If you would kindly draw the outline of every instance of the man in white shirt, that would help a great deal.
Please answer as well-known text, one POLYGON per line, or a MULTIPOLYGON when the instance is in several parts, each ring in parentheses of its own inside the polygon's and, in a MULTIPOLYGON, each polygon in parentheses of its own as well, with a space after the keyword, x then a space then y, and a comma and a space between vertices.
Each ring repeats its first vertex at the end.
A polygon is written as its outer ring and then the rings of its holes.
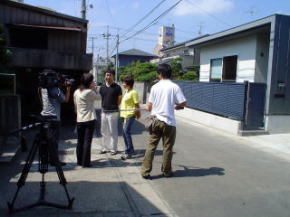
POLYGON ((183 109, 186 104, 186 100, 179 86, 172 82, 170 79, 172 71, 170 66, 167 64, 160 64, 157 69, 157 73, 160 81, 151 88, 151 90, 147 106, 147 110, 151 111, 151 115, 155 115, 156 119, 151 129, 149 141, 141 168, 141 173, 142 177, 146 179, 150 178, 150 173, 152 169, 152 164, 154 156, 155 151, 160 140, 162 137, 163 145, 163 161, 161 170, 164 177, 170 177, 173 175, 171 165, 172 158, 173 152, 173 147, 175 142, 176 134, 176 123, 174 114, 174 110, 183 109))

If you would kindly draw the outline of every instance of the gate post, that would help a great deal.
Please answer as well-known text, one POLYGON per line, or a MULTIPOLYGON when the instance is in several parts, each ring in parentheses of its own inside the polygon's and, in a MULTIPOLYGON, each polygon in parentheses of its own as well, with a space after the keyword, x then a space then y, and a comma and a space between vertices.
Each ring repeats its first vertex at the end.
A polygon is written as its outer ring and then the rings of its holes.
POLYGON ((250 86, 249 81, 244 81, 245 90, 244 95, 244 107, 243 116, 242 125, 242 129, 245 130, 247 129, 248 120, 248 116, 249 102, 250 99, 249 94, 250 91, 249 90, 250 86))

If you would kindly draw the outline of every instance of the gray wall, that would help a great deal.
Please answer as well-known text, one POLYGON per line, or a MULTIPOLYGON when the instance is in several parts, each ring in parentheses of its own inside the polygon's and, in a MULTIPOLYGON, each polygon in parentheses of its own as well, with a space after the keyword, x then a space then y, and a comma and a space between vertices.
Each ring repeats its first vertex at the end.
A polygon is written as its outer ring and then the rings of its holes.
POLYGON ((256 66, 255 77, 254 81, 256 82, 267 83, 267 79, 269 55, 269 45, 270 35, 270 31, 263 33, 257 35, 257 40, 256 59, 256 66))
POLYGON ((138 92, 139 96, 139 102, 142 104, 147 102, 148 96, 147 85, 148 87, 147 83, 143 82, 135 82, 134 85, 134 89, 138 92))
MULTIPOLYGON (((136 82, 135 80, 134 87, 132 87, 136 90, 139 96, 139 103, 142 104, 146 103, 149 96, 148 89, 148 84, 144 82, 136 82)), ((122 88, 123 93, 124 93, 124 89, 121 82, 119 84, 122 88)))
POLYGON ((2 148, 4 135, 5 135, 12 130, 17 129, 21 127, 21 111, 20 100, 20 96, 0 96, 0 153, 2 148))

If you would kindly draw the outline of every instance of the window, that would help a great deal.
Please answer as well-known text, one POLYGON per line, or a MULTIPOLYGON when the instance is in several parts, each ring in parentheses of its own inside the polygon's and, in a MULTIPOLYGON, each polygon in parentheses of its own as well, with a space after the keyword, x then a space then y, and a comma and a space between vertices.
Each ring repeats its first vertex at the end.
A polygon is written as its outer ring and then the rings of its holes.
POLYGON ((218 58, 220 59, 212 59, 210 63, 210 81, 215 82, 220 82, 222 78, 222 58, 218 58))
POLYGON ((211 59, 210 64, 210 81, 214 82, 229 81, 236 81, 237 65, 237 56, 226 56, 226 57, 215 59, 211 59))
POLYGON ((236 81, 237 62, 237 56, 228 56, 223 58, 223 73, 222 80, 225 81, 236 81))

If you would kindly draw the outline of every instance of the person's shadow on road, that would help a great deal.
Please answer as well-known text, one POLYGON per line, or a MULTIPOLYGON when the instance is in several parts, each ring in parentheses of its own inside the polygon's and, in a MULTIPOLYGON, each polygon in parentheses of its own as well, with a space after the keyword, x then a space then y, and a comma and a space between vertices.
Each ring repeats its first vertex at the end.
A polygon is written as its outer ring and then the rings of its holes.
MULTIPOLYGON (((179 170, 175 170, 173 173, 173 174, 172 178, 183 177, 199 177, 203 176, 216 175, 220 176, 225 175, 224 170, 223 168, 216 167, 204 168, 200 168, 196 167, 192 168, 186 167, 188 166, 179 165, 179 167, 183 167, 185 169, 179 170)), ((159 175, 157 176, 153 176, 150 178, 155 179, 162 178, 163 176, 164 175, 159 175)))

